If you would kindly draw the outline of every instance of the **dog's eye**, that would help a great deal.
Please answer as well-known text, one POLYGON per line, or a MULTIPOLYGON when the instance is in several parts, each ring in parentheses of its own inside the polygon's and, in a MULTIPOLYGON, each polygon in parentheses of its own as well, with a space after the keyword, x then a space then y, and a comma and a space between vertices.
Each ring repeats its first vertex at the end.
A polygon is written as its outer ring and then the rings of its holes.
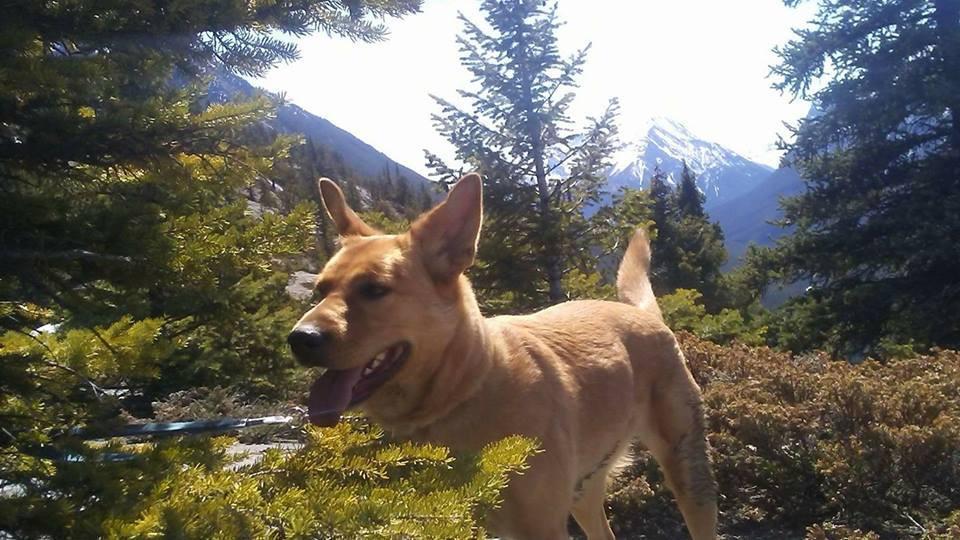
POLYGON ((375 283, 365 283, 359 287, 359 292, 364 298, 372 300, 382 298, 391 292, 388 287, 375 283))

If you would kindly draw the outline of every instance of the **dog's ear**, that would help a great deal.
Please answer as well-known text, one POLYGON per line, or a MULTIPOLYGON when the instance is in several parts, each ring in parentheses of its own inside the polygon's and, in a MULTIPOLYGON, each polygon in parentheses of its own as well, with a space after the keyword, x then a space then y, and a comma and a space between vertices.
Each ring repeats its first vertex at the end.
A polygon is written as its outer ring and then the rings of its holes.
POLYGON ((429 273, 438 282, 448 281, 456 277, 472 265, 477 251, 477 244, 482 221, 482 178, 476 173, 470 173, 461 178, 448 194, 446 200, 416 221, 411 228, 411 236, 418 245, 429 273))
POLYGON ((326 178, 320 178, 319 184, 322 200, 327 213, 334 223, 339 235, 344 236, 358 235, 363 236, 370 236, 379 233, 360 219, 357 215, 347 204, 343 193, 334 182, 326 178))

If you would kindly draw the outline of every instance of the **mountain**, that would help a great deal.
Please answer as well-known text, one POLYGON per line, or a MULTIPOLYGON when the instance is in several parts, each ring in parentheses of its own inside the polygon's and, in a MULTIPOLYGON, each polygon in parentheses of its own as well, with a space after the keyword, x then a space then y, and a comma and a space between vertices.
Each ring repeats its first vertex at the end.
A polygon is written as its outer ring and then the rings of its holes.
POLYGON ((757 187, 769 177, 773 169, 768 166, 752 161, 718 144, 699 138, 678 122, 661 117, 652 119, 637 140, 619 152, 608 178, 608 189, 612 194, 622 187, 646 187, 655 167, 659 167, 667 176, 669 184, 677 185, 684 160, 697 177, 698 186, 705 195, 705 207, 709 210, 721 204, 733 200, 757 187))
MULTIPOLYGON (((711 218, 720 222, 724 232, 725 243, 729 256, 724 271, 739 265, 748 245, 752 243, 762 246, 772 246, 777 239, 789 233, 790 229, 777 226, 770 223, 784 217, 780 208, 780 198, 800 194, 805 188, 805 184, 796 170, 786 165, 776 170, 763 182, 752 190, 731 201, 718 206, 711 211, 711 218)), ((772 285, 765 293, 761 300, 762 304, 770 310, 784 303, 790 297, 802 295, 809 284, 805 279, 800 281, 784 285, 772 285)))
POLYGON ((777 169, 756 187, 734 199, 716 206, 710 212, 711 218, 721 223, 729 256, 728 266, 737 264, 751 242, 760 245, 771 245, 788 230, 769 223, 783 217, 779 205, 780 198, 796 195, 804 190, 804 183, 795 169, 788 166, 777 169))
POLYGON ((286 132, 301 134, 315 143, 326 147, 342 157, 345 163, 358 173, 368 178, 376 178, 388 167, 399 172, 398 176, 405 176, 417 187, 422 184, 432 186, 433 182, 403 165, 396 162, 375 148, 348 132, 330 122, 295 105, 288 104, 281 107, 277 114, 279 127, 286 132))
MULTIPOLYGON (((422 184, 432 188, 433 182, 391 158, 347 131, 327 120, 287 102, 278 109, 276 121, 272 122, 274 128, 282 132, 299 134, 339 156, 350 169, 371 181, 379 178, 388 166, 395 176, 405 176, 418 189, 422 184)), ((217 72, 209 88, 210 100, 226 100, 238 95, 249 96, 261 91, 243 78, 224 72, 217 72)))
MULTIPOLYGON (((765 180, 753 189, 732 200, 717 206, 710 211, 712 218, 721 222, 725 236, 725 242, 730 256, 727 266, 736 266, 751 242, 763 246, 772 245, 780 237, 789 233, 789 228, 778 227, 769 223, 783 218, 780 206, 780 198, 798 195, 805 190, 804 181, 793 167, 786 165, 777 169, 765 180)), ((806 121, 814 120, 824 113, 814 103, 805 117, 806 121)), ((788 153, 785 161, 789 161, 791 157, 788 153)))
POLYGON ((753 161, 723 146, 696 136, 678 122, 661 117, 651 120, 640 138, 619 153, 609 175, 607 190, 613 194, 621 187, 647 187, 654 168, 659 167, 667 176, 667 182, 677 186, 684 161, 697 176, 698 187, 705 196, 705 206, 712 220, 720 223, 729 255, 728 268, 736 266, 749 244, 770 245, 787 231, 770 223, 781 217, 779 202, 781 197, 799 194, 805 187, 797 172, 789 167, 773 168, 753 161))

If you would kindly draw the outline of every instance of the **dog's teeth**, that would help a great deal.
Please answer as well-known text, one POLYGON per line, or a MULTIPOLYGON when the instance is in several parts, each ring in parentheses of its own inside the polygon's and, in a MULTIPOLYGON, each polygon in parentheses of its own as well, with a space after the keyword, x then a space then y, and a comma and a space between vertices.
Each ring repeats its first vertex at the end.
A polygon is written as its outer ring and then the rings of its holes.
POLYGON ((386 351, 384 351, 380 353, 375 357, 374 362, 377 363, 381 362, 385 359, 386 355, 386 351))
POLYGON ((376 357, 371 364, 371 368, 375 369, 383 362, 383 358, 379 357, 376 357))

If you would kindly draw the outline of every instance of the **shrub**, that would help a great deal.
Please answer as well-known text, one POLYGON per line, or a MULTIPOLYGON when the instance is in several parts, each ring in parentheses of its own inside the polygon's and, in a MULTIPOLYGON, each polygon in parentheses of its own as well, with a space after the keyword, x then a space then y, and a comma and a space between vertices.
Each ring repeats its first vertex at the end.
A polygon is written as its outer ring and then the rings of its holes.
POLYGON ((23 455, 17 464, 23 483, 6 485, 0 501, 0 530, 17 537, 145 538, 150 537, 199 538, 481 538, 484 532, 479 518, 493 507, 510 474, 522 471, 526 457, 534 450, 532 442, 515 436, 490 445, 476 455, 454 459, 447 450, 436 446, 387 442, 380 431, 372 427, 344 422, 331 429, 306 428, 306 446, 290 453, 271 448, 250 465, 238 463, 242 457, 228 452, 233 439, 174 439, 155 444, 127 445, 112 444, 102 449, 75 447, 87 460, 81 463, 48 462, 23 455), (135 459, 117 463, 92 463, 102 451, 134 452, 135 459), (29 482, 35 469, 46 469, 43 482, 29 482))
MULTIPOLYGON (((681 342, 693 373, 704 390, 709 434, 721 496, 721 522, 730 533, 779 530, 782 537, 866 539, 925 535, 929 538, 956 538, 960 503, 960 353, 949 351, 883 363, 870 360, 857 365, 829 359, 824 354, 793 356, 764 347, 720 346, 681 332, 681 342)), ((616 481, 611 500, 615 529, 625 536, 674 537, 680 530, 680 518, 651 458, 642 452, 634 464, 616 481)))
POLYGON ((690 289, 678 289, 672 293, 658 297, 658 302, 664 318, 671 329, 689 331, 702 338, 719 343, 728 343, 734 340, 747 344, 756 345, 764 343, 766 327, 747 322, 738 310, 726 308, 715 314, 708 314, 702 302, 702 294, 698 291, 690 289))

